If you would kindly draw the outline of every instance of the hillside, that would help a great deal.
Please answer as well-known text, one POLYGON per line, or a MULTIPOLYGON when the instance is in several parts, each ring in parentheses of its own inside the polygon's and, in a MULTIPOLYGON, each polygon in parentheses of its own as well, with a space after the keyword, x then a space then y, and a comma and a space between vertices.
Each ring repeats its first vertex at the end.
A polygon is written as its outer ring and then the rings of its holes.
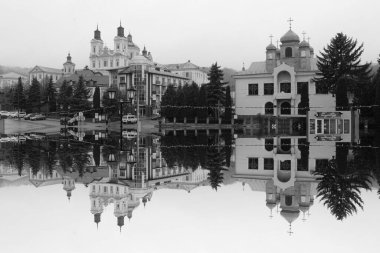
POLYGON ((0 74, 5 74, 10 72, 14 72, 23 75, 28 76, 28 74, 31 69, 29 68, 16 67, 10 66, 6 66, 0 65, 0 74))

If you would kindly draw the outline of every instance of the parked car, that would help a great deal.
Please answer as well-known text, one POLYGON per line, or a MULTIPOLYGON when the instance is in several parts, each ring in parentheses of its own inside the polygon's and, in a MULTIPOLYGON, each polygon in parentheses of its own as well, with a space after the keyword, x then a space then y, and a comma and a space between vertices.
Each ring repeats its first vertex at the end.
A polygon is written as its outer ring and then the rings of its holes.
POLYGON ((9 116, 9 112, 7 111, 0 111, 0 118, 7 118, 9 116))
POLYGON ((30 118, 38 114, 36 113, 31 113, 24 116, 25 121, 26 120, 30 120, 30 118))
POLYGON ((122 132, 122 136, 125 138, 130 139, 136 138, 137 136, 137 131, 135 130, 126 130, 122 132))
POLYGON ((60 125, 74 126, 78 125, 78 122, 74 116, 74 118, 66 117, 67 118, 63 117, 60 120, 60 125))
POLYGON ((16 112, 16 115, 15 113, 14 118, 24 118, 26 116, 26 112, 16 112))
POLYGON ((17 117, 17 111, 12 111, 14 112, 9 112, 8 116, 9 118, 13 118, 17 117))
POLYGON ((161 118, 161 115, 159 114, 153 114, 151 118, 151 120, 157 120, 161 118))
POLYGON ((135 115, 129 114, 125 115, 122 118, 122 122, 128 124, 133 124, 137 123, 137 119, 135 115))
POLYGON ((37 114, 32 117, 30 117, 30 120, 34 121, 37 120, 46 120, 46 117, 44 115, 40 114, 37 114))

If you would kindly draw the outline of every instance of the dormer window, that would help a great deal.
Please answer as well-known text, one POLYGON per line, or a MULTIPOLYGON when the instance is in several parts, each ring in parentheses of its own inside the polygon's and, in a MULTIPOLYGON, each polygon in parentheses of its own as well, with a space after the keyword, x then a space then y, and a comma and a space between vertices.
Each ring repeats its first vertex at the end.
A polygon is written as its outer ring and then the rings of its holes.
POLYGON ((292 48, 291 47, 287 47, 285 50, 285 57, 288 57, 286 58, 291 57, 292 57, 292 48))

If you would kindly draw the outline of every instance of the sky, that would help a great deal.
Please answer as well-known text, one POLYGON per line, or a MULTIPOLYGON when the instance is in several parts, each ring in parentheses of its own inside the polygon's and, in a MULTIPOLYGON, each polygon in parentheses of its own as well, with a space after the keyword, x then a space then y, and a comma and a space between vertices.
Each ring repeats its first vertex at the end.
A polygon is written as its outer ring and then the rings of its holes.
POLYGON ((380 39, 378 21, 378 11, 380 7, 380 0, 320 0, 316 1, 298 0, 287 1, 279 0, 264 1, 242 0, 80 0, 0 0, 0 65, 27 67, 38 65, 57 68, 61 68, 69 51, 77 68, 82 68, 89 64, 90 42, 97 25, 101 31, 102 38, 108 47, 113 48, 113 39, 120 21, 127 34, 131 33, 134 41, 141 49, 145 46, 152 54, 154 61, 164 64, 185 62, 189 60, 200 66, 209 66, 215 62, 224 67, 228 67, 240 70, 244 62, 246 66, 255 61, 265 60, 265 47, 271 42, 269 37, 272 33, 274 44, 289 28, 288 17, 293 19, 292 28, 302 39, 302 32, 306 32, 306 37, 310 37, 310 43, 318 54, 336 33, 342 32, 364 44, 363 61, 375 62, 380 53, 380 39))
POLYGON ((125 217, 125 224, 120 234, 113 211, 113 204, 109 204, 102 214, 98 230, 90 210, 89 189, 78 183, 69 203, 61 184, 37 188, 33 186, 7 187, 0 188, 0 198, 2 202, 0 213, 0 243, 2 252, 12 253, 25 252, 35 253, 68 252, 74 253, 85 252, 98 253, 111 252, 177 252, 192 253, 215 252, 234 252, 238 253, 253 252, 306 252, 310 253, 327 252, 373 252, 377 248, 379 220, 378 215, 380 204, 376 190, 369 192, 363 192, 364 211, 359 209, 357 214, 350 216, 345 221, 337 221, 317 199, 310 210, 310 214, 304 222, 301 215, 292 225, 293 235, 287 233, 289 226, 285 219, 274 210, 273 219, 269 217, 269 210, 265 204, 265 193, 253 191, 246 185, 244 191, 240 182, 220 187, 217 192, 208 186, 195 188, 190 194, 182 190, 160 190, 154 191, 151 201, 147 203, 145 209, 142 204, 136 208, 130 221, 125 217))

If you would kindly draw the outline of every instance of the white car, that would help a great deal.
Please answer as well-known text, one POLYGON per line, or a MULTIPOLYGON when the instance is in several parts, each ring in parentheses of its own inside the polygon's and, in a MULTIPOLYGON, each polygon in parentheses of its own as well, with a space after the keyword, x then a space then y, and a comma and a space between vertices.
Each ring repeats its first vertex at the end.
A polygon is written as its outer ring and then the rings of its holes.
POLYGON ((129 114, 125 115, 124 115, 122 119, 122 122, 128 124, 133 124, 137 123, 137 119, 135 115, 129 114))
POLYGON ((123 131, 122 134, 123 137, 128 139, 132 139, 137 137, 137 131, 133 130, 125 130, 127 131, 123 131))
POLYGON ((21 112, 17 113, 16 111, 16 115, 15 113, 14 118, 18 118, 18 117, 22 118, 26 116, 26 112, 21 112))

